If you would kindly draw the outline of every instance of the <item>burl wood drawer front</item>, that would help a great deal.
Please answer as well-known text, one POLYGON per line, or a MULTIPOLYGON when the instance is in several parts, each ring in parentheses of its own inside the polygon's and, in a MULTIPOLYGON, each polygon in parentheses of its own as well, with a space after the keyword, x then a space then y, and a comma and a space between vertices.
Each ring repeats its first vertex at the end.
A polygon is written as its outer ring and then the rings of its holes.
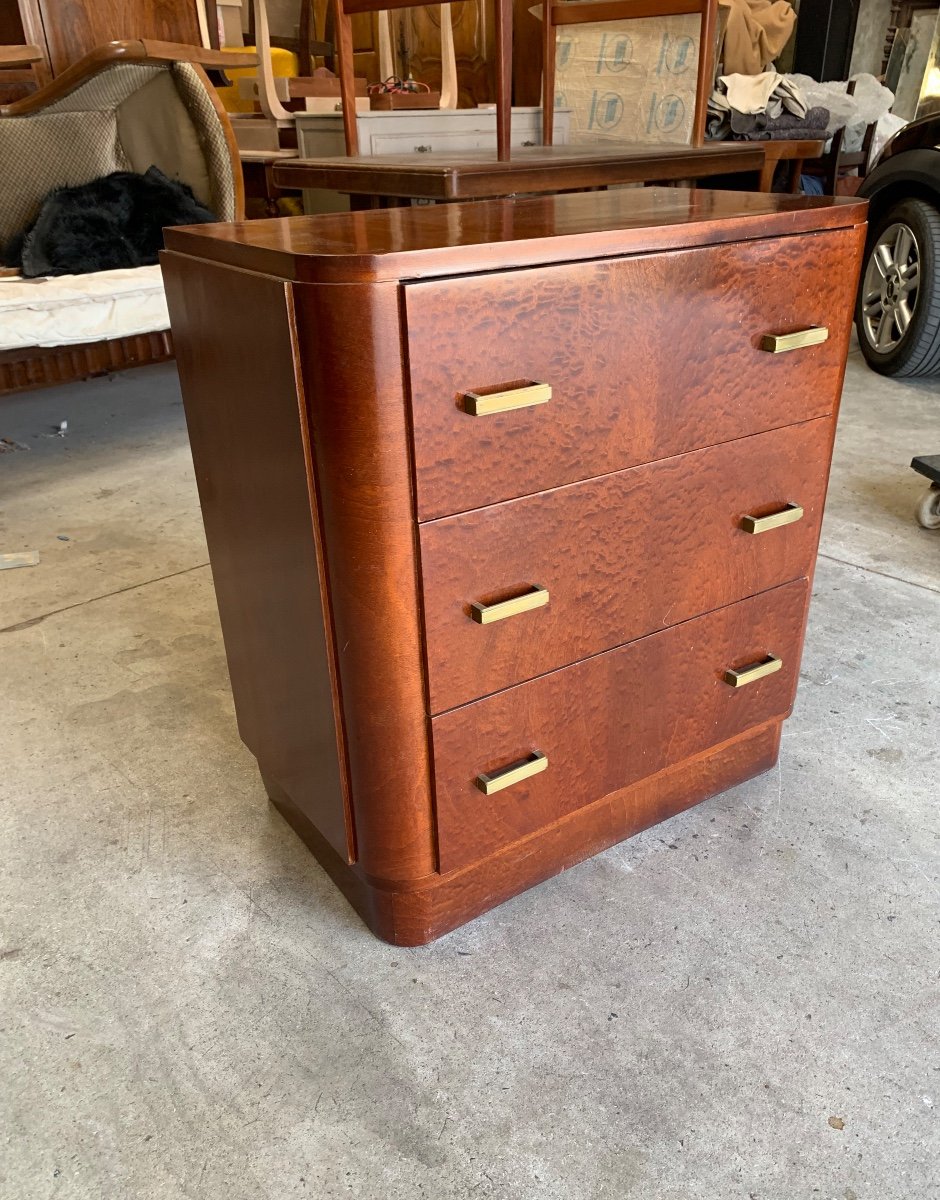
POLYGON ((798 580, 432 719, 432 732, 440 869, 445 873, 477 860, 591 802, 768 721, 788 715, 797 684, 808 584, 798 580), (481 787, 498 787, 507 769, 524 777, 487 795, 481 787))
POLYGON ((414 284, 405 287, 419 520, 451 514, 830 413, 838 400, 850 326, 859 235, 854 229, 414 284), (537 383, 552 389, 548 402, 529 392, 524 406, 493 413, 467 395, 514 389, 537 383), (827 327, 827 341, 776 353, 760 348, 763 336, 827 327))
POLYGON ((833 421, 823 418, 422 525, 420 532, 430 711, 440 712, 807 574, 815 554, 826 489, 833 421))

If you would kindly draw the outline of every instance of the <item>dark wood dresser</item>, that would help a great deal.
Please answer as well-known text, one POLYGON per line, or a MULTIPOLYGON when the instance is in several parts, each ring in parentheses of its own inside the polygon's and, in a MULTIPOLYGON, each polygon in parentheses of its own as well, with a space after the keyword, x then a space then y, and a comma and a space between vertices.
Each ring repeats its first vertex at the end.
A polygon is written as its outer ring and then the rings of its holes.
POLYGON ((164 263, 172 325, 240 732, 258 761, 270 796, 376 933, 395 944, 422 944, 578 861, 774 764, 796 686, 864 232, 864 202, 652 188, 168 230, 164 263))

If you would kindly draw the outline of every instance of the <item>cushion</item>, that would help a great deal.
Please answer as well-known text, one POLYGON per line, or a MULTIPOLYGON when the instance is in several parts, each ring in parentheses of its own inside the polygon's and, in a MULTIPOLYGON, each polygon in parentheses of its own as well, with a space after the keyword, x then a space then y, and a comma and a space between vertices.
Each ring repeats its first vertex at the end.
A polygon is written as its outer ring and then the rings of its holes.
POLYGON ((2 178, 0 182, 0 246, 34 219, 44 198, 53 188, 83 184, 130 166, 119 145, 116 120, 113 112, 80 112, 45 113, 40 117, 12 117, 2 119, 2 178))
POLYGON ((44 279, 0 278, 0 351, 79 344, 113 338, 132 336, 169 329, 169 321, 160 266, 156 265, 44 279))
POLYGON ((124 152, 133 170, 143 175, 151 165, 158 167, 166 176, 187 183, 201 204, 211 207, 213 199, 208 166, 196 129, 171 73, 164 70, 122 102, 117 111, 118 135, 124 152))

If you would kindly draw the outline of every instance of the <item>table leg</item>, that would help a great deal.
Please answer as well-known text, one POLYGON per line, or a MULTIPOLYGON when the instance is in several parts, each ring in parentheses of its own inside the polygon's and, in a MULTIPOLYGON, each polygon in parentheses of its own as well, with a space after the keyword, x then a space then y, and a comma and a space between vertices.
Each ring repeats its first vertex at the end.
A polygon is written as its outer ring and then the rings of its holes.
POLYGON ((766 158, 760 172, 759 177, 758 190, 761 192, 770 192, 772 188, 773 179, 777 163, 775 159, 766 158))
POLYGON ((264 174, 265 180, 265 195, 264 199, 266 212, 267 217, 276 217, 280 215, 278 200, 280 193, 273 180, 273 170, 271 164, 265 164, 264 174))
POLYGON ((365 193, 361 194, 349 193, 350 211, 357 211, 407 207, 411 206, 411 199, 407 197, 388 196, 365 193))
POLYGON ((352 211, 372 210, 380 207, 380 197, 369 194, 359 194, 353 193, 349 195, 350 209, 352 211))

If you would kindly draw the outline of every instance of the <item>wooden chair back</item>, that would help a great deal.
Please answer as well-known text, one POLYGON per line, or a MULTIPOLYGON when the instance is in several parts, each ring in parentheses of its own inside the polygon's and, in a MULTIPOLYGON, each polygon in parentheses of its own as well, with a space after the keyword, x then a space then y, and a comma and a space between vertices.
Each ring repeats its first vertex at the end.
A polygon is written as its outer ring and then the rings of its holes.
MULTIPOLYGON (((862 180, 871 168, 872 149, 877 128, 877 122, 869 124, 866 128, 860 150, 855 152, 846 152, 843 148, 848 127, 844 126, 833 135, 829 152, 822 157, 809 173, 822 175, 825 194, 836 195, 839 180, 855 173, 862 180)), ((854 95, 857 81, 851 80, 845 89, 848 95, 854 95)))
POLYGON ((542 0, 543 38, 543 145, 552 145, 556 59, 556 28, 561 25, 624 21, 642 18, 698 14, 700 18, 699 50, 691 144, 697 148, 704 144, 708 100, 714 85, 715 55, 718 23, 717 0, 582 0, 572 3, 561 0, 542 0))
MULTIPOLYGON (((332 14, 328 12, 326 20, 323 39, 319 39, 313 0, 300 0, 297 38, 269 35, 270 46, 285 49, 295 54, 298 60, 300 76, 311 75, 315 67, 315 57, 322 57, 327 68, 334 70, 334 48, 331 31, 332 14)), ((256 11, 253 3, 248 10, 248 44, 256 45, 256 11)))
MULTIPOLYGON (((349 156, 356 156, 359 150, 355 98, 353 43, 351 18, 355 14, 413 7, 415 0, 333 0, 337 64, 340 83, 346 151, 349 156)), ((512 0, 494 0, 495 14, 495 42, 497 133, 497 156, 500 161, 508 161, 510 156, 512 34, 512 0)))

